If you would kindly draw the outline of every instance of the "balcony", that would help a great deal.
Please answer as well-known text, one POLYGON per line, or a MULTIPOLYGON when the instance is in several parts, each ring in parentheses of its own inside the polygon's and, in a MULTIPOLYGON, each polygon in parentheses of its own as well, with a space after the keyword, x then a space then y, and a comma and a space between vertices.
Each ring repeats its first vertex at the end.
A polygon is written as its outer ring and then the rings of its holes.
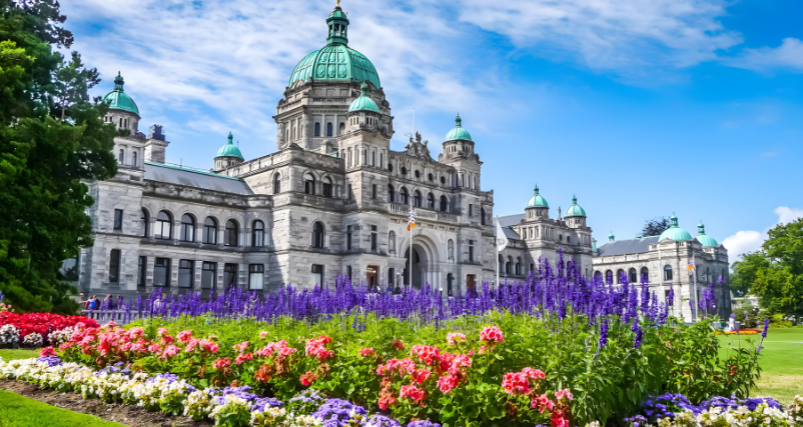
MULTIPOLYGON (((420 207, 415 207, 417 219, 456 223, 458 222, 458 216, 447 212, 443 212, 420 207)), ((389 202, 389 206, 388 211, 393 214, 397 214, 406 216, 409 214, 410 206, 405 204, 393 202, 389 202)))

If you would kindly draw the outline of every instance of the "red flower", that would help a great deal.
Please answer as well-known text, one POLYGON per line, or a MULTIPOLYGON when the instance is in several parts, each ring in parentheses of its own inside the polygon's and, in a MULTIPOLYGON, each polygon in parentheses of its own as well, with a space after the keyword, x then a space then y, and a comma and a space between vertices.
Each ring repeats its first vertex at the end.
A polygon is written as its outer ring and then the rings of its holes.
POLYGON ((375 352, 373 348, 360 348, 362 349, 358 350, 358 354, 363 357, 374 356, 375 356, 375 352))
POLYGON ((221 369, 227 367, 231 365, 231 360, 228 358, 222 357, 224 358, 219 358, 214 361, 212 365, 214 369, 221 369))
POLYGON ((318 375, 312 372, 313 371, 308 371, 308 372, 304 374, 300 377, 300 381, 304 386, 308 386, 315 382, 318 378, 318 375))
POLYGON ((52 356, 56 355, 55 350, 54 351, 53 347, 45 347, 40 350, 40 355, 41 357, 48 356, 52 356))
POLYGON ((247 353, 237 356, 236 360, 236 364, 241 364, 246 361, 251 360, 252 360, 252 354, 250 353, 247 353))
POLYGON ((403 350, 404 346, 402 341, 398 340, 393 340, 391 343, 392 346, 398 351, 403 350))
POLYGON ((530 384, 527 375, 521 372, 512 372, 504 375, 502 385, 506 393, 515 396, 528 393, 530 390, 530 384))
POLYGON ((499 327, 495 326, 488 326, 481 331, 480 336, 480 341, 486 341, 494 343, 500 343, 504 342, 503 335, 499 327))
POLYGON ((420 389, 413 385, 403 385, 400 390, 400 397, 403 398, 407 397, 411 399, 416 402, 421 402, 423 406, 423 401, 425 398, 426 389, 420 389))

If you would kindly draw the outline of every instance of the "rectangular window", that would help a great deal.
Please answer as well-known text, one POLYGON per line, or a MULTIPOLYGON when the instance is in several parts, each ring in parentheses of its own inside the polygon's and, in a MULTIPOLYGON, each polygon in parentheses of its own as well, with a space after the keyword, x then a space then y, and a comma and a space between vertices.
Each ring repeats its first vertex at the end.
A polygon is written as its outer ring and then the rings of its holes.
POLYGON ((376 184, 373 184, 372 187, 372 199, 377 199, 378 187, 376 184))
POLYGON ((123 210, 117 209, 115 209, 114 214, 114 231, 122 231, 123 221, 123 210))
POLYGON ((193 272, 194 268, 194 261, 188 260, 180 260, 179 264, 178 287, 181 288, 192 288, 194 280, 193 281, 194 276, 193 272))
POLYGON ((352 235, 352 226, 348 225, 350 226, 347 226, 346 237, 346 249, 351 251, 352 247, 353 238, 352 235))
POLYGON ((471 217, 473 216, 473 204, 469 204, 468 207, 468 216, 471 217))
POLYGON ((109 281, 113 283, 119 282, 119 278, 120 262, 121 253, 119 249, 113 249, 110 254, 109 275, 109 281))
POLYGON ((389 268, 388 271, 388 284, 391 286, 395 284, 395 268, 389 268))
POLYGON ((669 290, 665 290, 664 293, 665 298, 664 299, 664 300, 667 304, 669 300, 669 295, 670 291, 669 290))
POLYGON ((138 269, 137 286, 146 286, 147 261, 147 257, 140 255, 138 263, 138 269))
POLYGON ((156 258, 155 261, 153 283, 155 287, 165 287, 169 286, 171 259, 167 258, 156 258))
POLYGON ((324 265, 312 265, 311 269, 313 280, 313 285, 323 287, 324 285, 324 265))
POLYGON ((469 262, 473 262, 474 260, 474 241, 472 240, 468 240, 469 245, 468 250, 468 258, 469 262))
POLYGON ((371 241, 371 251, 377 251, 377 226, 373 225, 371 227, 371 237, 370 235, 371 241))
POLYGON ((350 200, 354 198, 353 193, 352 184, 348 184, 348 199, 350 200))
POLYGON ((323 184, 323 196, 325 197, 329 197, 329 198, 333 197, 333 184, 330 182, 324 181, 323 184))
POLYGON ((349 279, 353 278, 352 277, 352 268, 351 266, 347 266, 346 274, 349 279))
POLYGON ((217 263, 209 262, 203 262, 202 267, 202 281, 201 285, 202 289, 216 289, 217 263))
POLYGON ((227 288, 232 286, 237 287, 238 285, 238 264, 224 264, 224 280, 223 285, 227 288))
POLYGON ((264 282, 264 264, 249 264, 249 289, 254 290, 262 290, 264 282))

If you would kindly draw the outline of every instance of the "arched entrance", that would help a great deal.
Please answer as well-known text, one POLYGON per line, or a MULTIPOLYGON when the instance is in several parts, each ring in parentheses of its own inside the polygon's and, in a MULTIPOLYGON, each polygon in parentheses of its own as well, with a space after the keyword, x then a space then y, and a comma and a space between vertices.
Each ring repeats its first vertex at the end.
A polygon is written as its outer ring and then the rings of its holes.
MULTIPOLYGON (((412 288, 418 290, 426 283, 427 263, 428 258, 426 250, 420 245, 414 244, 413 251, 414 249, 413 266, 413 273, 412 288)), ((410 251, 409 246, 405 252, 405 267, 403 271, 405 286, 410 286, 410 282, 408 274, 410 263, 410 251)))

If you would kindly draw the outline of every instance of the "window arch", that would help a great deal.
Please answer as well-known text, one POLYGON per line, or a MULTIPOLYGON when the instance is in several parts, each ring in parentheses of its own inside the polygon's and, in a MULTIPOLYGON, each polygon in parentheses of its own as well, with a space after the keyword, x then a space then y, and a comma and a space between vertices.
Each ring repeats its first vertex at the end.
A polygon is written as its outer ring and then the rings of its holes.
POLYGON ((640 269, 641 280, 646 281, 644 282, 649 282, 649 269, 645 266, 640 269))
POLYGON ((118 162, 119 164, 123 164, 124 162, 124 149, 120 149, 119 151, 118 158, 118 162))
POLYGON ((598 270, 594 272, 594 278, 597 278, 598 279, 602 277, 602 275, 601 271, 598 271, 598 270))
POLYGON ((169 240, 172 239, 172 217, 168 212, 164 211, 160 211, 157 215, 156 222, 156 227, 154 231, 154 237, 157 239, 169 240))
POLYGON ((448 242, 448 260, 450 261, 454 261, 454 241, 451 239, 449 239, 448 242))
POLYGON ((388 235, 388 249, 390 253, 395 253, 396 241, 396 235, 394 231, 390 231, 388 235))
POLYGON ((668 265, 664 267, 664 280, 669 281, 673 280, 673 271, 672 266, 668 265))
POLYGON ((504 270, 504 259, 502 255, 500 253, 498 256, 498 270, 501 274, 504 270))
POLYGON ((184 214, 181 219, 181 240, 187 242, 194 242, 195 238, 195 219, 189 214, 184 214))
POLYGON ((317 221, 313 224, 312 231, 312 248, 324 248, 324 240, 325 232, 324 227, 322 223, 317 221))
POLYGON ((481 207, 480 217, 481 223, 481 225, 486 225, 486 212, 484 208, 485 207, 481 207))
POLYGON ((427 197, 427 208, 430 209, 435 209, 435 199, 433 194, 431 193, 429 193, 427 197))
POLYGON ((409 204, 409 195, 407 189, 403 186, 400 191, 400 201, 398 202, 405 204, 409 204))
POLYGON ((627 278, 623 269, 618 269, 616 275, 616 283, 618 284, 622 284, 623 278, 627 278))
POLYGON ((637 272, 635 268, 630 268, 628 272, 629 280, 630 283, 633 284, 638 283, 638 279, 637 272))
POLYGON ((444 195, 443 194, 440 198, 440 211, 447 212, 448 210, 448 200, 446 196, 444 195))
POLYGON ((422 200, 421 193, 417 190, 415 190, 413 194, 414 194, 413 199, 413 203, 415 207, 421 207, 422 200))
POLYGON ((507 274, 511 274, 513 273, 512 268, 513 270, 513 262, 512 257, 509 256, 506 263, 505 267, 505 271, 507 274))
POLYGON ((307 194, 315 195, 315 177, 309 172, 308 172, 304 174, 305 192, 307 194))
POLYGON ((521 267, 522 259, 519 257, 517 257, 515 267, 515 274, 517 275, 521 275, 521 267))
POLYGON ((225 245, 228 246, 237 247, 239 244, 239 230, 238 223, 234 220, 230 220, 226 222, 225 239, 225 245))
POLYGON ((394 202, 395 198, 395 191, 393 185, 388 184, 388 201, 390 202, 394 202))
POLYGON ((260 220, 255 220, 252 224, 252 247, 264 247, 264 234, 265 236, 264 223, 260 220))
POLYGON ((148 211, 144 208, 142 208, 141 211, 141 229, 142 233, 141 236, 144 237, 148 237, 150 220, 148 211))
POLYGON ((327 177, 325 177, 322 181, 322 192, 324 197, 329 197, 329 198, 333 197, 333 184, 331 178, 327 177))
POLYGON ((613 274, 611 270, 606 270, 605 276, 606 278, 606 283, 611 284, 613 281, 613 274))
POLYGON ((320 137, 321 135, 321 126, 320 122, 316 122, 314 126, 314 136, 316 137, 320 137))
POLYGON ((279 194, 281 191, 281 174, 278 173, 274 175, 273 186, 273 190, 274 194, 279 194))
POLYGON ((339 125, 339 130, 338 134, 341 135, 344 133, 345 129, 345 123, 343 122, 342 121, 339 125))
POLYGON ((137 158, 138 156, 136 151, 135 150, 132 154, 132 167, 137 167, 137 158))
POLYGON ((325 136, 333 136, 333 125, 330 121, 328 124, 327 122, 327 129, 326 131, 327 135, 325 136))
POLYGON ((559 242, 563 242, 563 235, 561 235, 563 234, 559 235, 559 242))
POLYGON ((207 217, 204 221, 204 228, 203 243, 208 244, 217 244, 217 239, 218 225, 216 220, 211 217, 207 217))

